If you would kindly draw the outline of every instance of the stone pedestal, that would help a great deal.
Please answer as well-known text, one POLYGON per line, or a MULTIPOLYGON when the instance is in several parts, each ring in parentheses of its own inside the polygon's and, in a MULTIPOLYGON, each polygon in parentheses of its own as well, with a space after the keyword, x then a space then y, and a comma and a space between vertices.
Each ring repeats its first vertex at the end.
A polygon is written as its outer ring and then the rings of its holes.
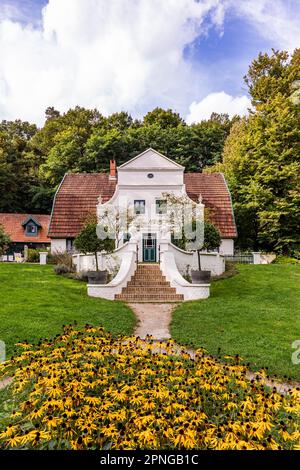
POLYGON ((252 252, 253 258, 253 264, 261 264, 261 253, 259 252, 252 252))
POLYGON ((39 253, 40 261, 40 265, 45 265, 47 264, 47 260, 48 252, 41 252, 39 253))

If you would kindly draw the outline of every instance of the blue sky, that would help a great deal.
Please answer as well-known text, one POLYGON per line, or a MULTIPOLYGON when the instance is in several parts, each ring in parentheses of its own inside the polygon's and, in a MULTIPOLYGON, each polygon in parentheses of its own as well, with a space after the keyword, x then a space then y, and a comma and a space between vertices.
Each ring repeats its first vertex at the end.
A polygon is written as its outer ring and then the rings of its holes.
POLYGON ((52 105, 63 111, 76 104, 98 108, 105 114, 124 109, 139 117, 155 106, 170 107, 178 111, 190 122, 207 118, 212 111, 245 114, 250 104, 243 78, 251 61, 262 51, 271 52, 270 48, 292 50, 299 45, 300 29, 300 2, 295 0, 108 0, 18 0, 0 0, 0 119, 11 119, 20 118, 42 123, 46 106, 52 105))

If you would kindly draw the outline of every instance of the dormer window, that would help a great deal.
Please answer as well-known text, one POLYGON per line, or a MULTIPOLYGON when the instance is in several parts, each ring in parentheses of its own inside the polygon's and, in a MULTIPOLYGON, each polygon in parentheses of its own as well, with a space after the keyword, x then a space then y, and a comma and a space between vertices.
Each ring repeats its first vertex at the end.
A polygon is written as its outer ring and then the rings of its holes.
POLYGON ((32 223, 28 223, 26 226, 25 231, 27 236, 36 236, 37 234, 37 227, 36 225, 32 223))
POLYGON ((37 220, 36 220, 31 216, 30 215, 22 224, 22 225, 24 228, 25 236, 31 237, 35 237, 38 235, 38 231, 41 226, 37 220))

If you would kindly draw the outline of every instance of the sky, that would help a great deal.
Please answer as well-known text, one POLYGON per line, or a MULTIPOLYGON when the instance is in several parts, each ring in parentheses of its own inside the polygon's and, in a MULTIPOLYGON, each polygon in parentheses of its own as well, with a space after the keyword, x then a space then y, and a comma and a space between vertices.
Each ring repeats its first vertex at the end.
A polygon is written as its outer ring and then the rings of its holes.
POLYGON ((124 110, 139 118, 155 107, 171 108, 179 113, 189 123, 209 118, 212 112, 246 115, 251 104, 243 78, 251 62, 261 52, 270 53, 273 48, 291 52, 300 45, 300 0, 0 0, 0 120, 23 119, 43 125, 46 107, 53 106, 62 113, 77 105, 98 109, 105 115, 124 110))

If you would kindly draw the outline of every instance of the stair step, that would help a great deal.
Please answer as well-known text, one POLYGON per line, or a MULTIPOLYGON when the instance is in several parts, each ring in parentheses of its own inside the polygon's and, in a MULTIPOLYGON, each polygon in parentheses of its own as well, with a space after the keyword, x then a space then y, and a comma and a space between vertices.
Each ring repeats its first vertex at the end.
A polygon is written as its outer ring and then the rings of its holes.
POLYGON ((121 300, 131 302, 161 302, 161 303, 170 301, 171 302, 176 302, 183 301, 183 295, 179 294, 172 295, 168 296, 153 296, 148 296, 142 295, 144 296, 122 294, 118 294, 115 296, 117 300, 121 300))
POLYGON ((171 287, 166 287, 168 288, 163 289, 160 287, 155 287, 145 286, 142 290, 140 287, 128 286, 124 288, 123 287, 122 293, 129 294, 135 294, 144 295, 145 291, 145 288, 147 294, 155 294, 163 293, 164 295, 171 294, 176 294, 176 289, 171 287))
POLYGON ((167 287, 165 288, 170 287, 170 283, 166 281, 156 281, 152 283, 136 280, 132 281, 129 281, 127 286, 130 287, 134 287, 132 286, 139 287, 167 287))
POLYGON ((130 302, 162 302, 160 303, 169 302, 182 302, 184 299, 182 294, 177 294, 175 288, 170 286, 170 282, 168 282, 161 272, 159 264, 139 264, 134 274, 131 278, 126 287, 123 288, 120 294, 115 295, 115 299, 130 302))

